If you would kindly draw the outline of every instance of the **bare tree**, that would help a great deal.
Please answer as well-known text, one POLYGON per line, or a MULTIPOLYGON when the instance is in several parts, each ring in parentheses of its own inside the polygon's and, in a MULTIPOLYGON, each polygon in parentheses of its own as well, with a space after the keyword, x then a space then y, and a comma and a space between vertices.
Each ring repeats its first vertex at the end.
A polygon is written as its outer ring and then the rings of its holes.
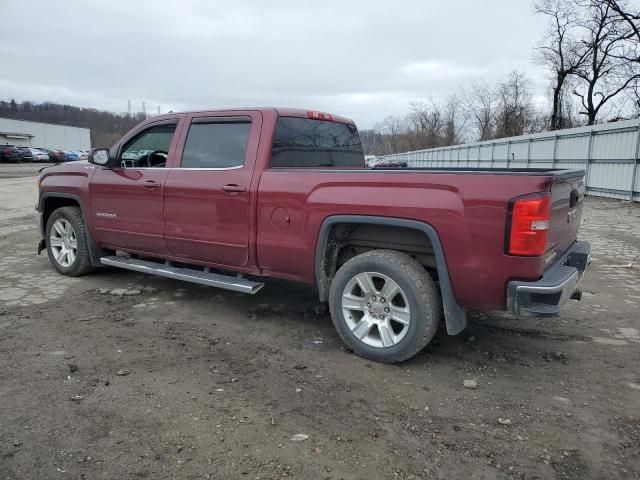
POLYGON ((417 138, 418 148, 425 148, 441 146, 441 134, 444 124, 443 115, 440 107, 431 98, 429 103, 422 102, 410 103, 411 111, 406 119, 412 125, 417 138))
MULTIPOLYGON (((619 22, 623 24, 629 31, 629 38, 626 44, 617 55, 624 60, 629 62, 632 70, 637 70, 640 63, 640 8, 631 6, 627 0, 603 0, 610 8, 619 22)), ((630 87, 631 99, 634 104, 636 115, 640 115, 640 81, 636 77, 633 81, 630 87)))
POLYGON ((443 146, 447 146, 461 143, 463 129, 466 121, 460 100, 456 95, 450 95, 443 104, 439 104, 432 99, 427 103, 423 102, 411 103, 411 112, 407 118, 407 122, 413 125, 413 129, 418 137, 415 141, 419 144, 419 148, 429 148, 443 146))
POLYGON ((447 99, 444 109, 444 129, 442 133, 444 145, 453 145, 461 143, 463 140, 462 135, 467 122, 467 119, 460 98, 456 95, 450 95, 447 99))
POLYGON ((374 130, 379 133, 380 133, 383 139, 382 152, 384 154, 388 154, 402 151, 406 144, 406 142, 403 138, 406 131, 406 125, 403 119, 395 116, 387 116, 383 121, 375 125, 374 126, 374 130))
POLYGON ((595 124, 599 114, 605 105, 610 105, 621 93, 630 91, 640 77, 639 63, 629 61, 629 42, 634 38, 635 32, 626 22, 621 22, 620 17, 607 1, 600 0, 576 0, 576 4, 587 12, 586 19, 580 23, 584 31, 583 45, 591 50, 589 60, 574 73, 581 81, 574 90, 574 94, 579 98, 582 106, 580 113, 587 117, 589 126, 595 124))
POLYGON ((533 131, 536 123, 536 116, 532 101, 529 81, 523 73, 513 71, 508 75, 506 79, 498 84, 496 91, 497 105, 495 119, 495 137, 500 138, 521 135, 533 131))
POLYGON ((584 64, 590 54, 590 46, 580 43, 576 38, 579 18, 574 3, 566 0, 541 0, 534 3, 534 12, 549 17, 549 22, 543 39, 538 43, 534 57, 537 63, 548 66, 551 71, 552 104, 549 128, 555 130, 568 127, 567 120, 563 108, 566 103, 563 98, 569 77, 577 72, 584 64))
MULTIPOLYGON (((640 42, 640 9, 633 10, 627 1, 623 0, 603 0, 604 3, 608 5, 611 10, 619 17, 621 21, 625 22, 630 29, 635 42, 640 42)), ((640 61, 640 57, 636 56, 634 60, 636 61, 640 61)))
POLYGON ((475 132, 475 139, 479 141, 488 140, 494 138, 495 130, 495 118, 496 100, 494 91, 489 86, 484 79, 479 81, 474 81, 469 92, 463 93, 466 115, 468 116, 471 127, 475 132))
POLYGON ((368 153, 386 154, 404 151, 451 145, 462 142, 462 130, 465 122, 460 100, 453 94, 442 104, 431 99, 427 102, 416 102, 410 104, 411 110, 404 118, 392 116, 387 117, 381 122, 375 125, 371 131, 361 132, 362 138, 368 153))
POLYGON ((465 116, 464 121, 458 121, 458 135, 464 125, 469 124, 475 141, 481 141, 524 134, 544 129, 544 125, 540 125, 541 118, 538 114, 532 100, 530 82, 522 72, 513 71, 493 87, 489 86, 485 80, 474 81, 469 91, 463 91, 464 112, 465 116))

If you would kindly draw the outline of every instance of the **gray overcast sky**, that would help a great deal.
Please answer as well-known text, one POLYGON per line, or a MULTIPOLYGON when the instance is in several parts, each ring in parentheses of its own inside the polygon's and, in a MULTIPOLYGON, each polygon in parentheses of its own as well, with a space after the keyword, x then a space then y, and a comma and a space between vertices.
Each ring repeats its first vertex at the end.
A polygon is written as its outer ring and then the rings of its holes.
POLYGON ((529 0, 486 0, 300 1, 112 0, 102 1, 0 0, 3 22, 0 32, 0 57, 3 61, 0 77, 0 97, 39 101, 48 100, 121 112, 126 111, 128 98, 136 111, 144 100, 151 112, 160 104, 162 111, 239 106, 275 105, 317 109, 351 117, 364 129, 390 114, 401 115, 408 111, 410 102, 432 97, 437 100, 469 84, 471 78, 483 77, 490 82, 514 69, 525 71, 533 82, 535 95, 545 94, 545 72, 531 62, 533 47, 544 31, 544 19, 533 15, 529 0))

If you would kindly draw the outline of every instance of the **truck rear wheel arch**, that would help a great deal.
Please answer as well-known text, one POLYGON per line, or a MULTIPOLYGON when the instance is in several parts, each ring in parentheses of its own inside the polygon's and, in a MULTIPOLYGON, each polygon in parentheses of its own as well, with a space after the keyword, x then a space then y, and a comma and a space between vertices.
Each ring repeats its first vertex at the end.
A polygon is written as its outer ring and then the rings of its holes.
MULTIPOLYGON (((349 247, 349 235, 359 230, 375 242, 376 226, 382 232, 392 230, 402 234, 401 242, 388 242, 386 246, 377 245, 370 248, 387 248, 412 254, 427 268, 432 268, 437 272, 443 303, 447 331, 451 336, 459 333, 466 327, 467 321, 466 310, 457 303, 452 287, 441 242, 435 229, 430 225, 423 222, 398 218, 356 215, 337 215, 326 218, 322 223, 316 248, 315 269, 316 283, 319 293, 320 301, 327 301, 331 282, 339 263, 340 256, 345 254, 344 249, 349 247), (419 249, 415 248, 421 235, 425 244, 419 249)), ((366 242, 356 241, 356 249, 367 248, 366 242)))
MULTIPOLYGON (((47 224, 50 215, 56 210, 63 207, 79 207, 85 220, 85 225, 87 225, 87 217, 86 212, 81 200, 78 196, 68 193, 46 193, 41 196, 38 207, 39 214, 42 215, 41 228, 41 232, 42 239, 38 248, 38 254, 46 247, 46 238, 44 228, 47 224)), ((85 232, 89 250, 91 263, 92 267, 103 267, 99 258, 108 254, 105 250, 99 247, 95 242, 88 227, 85 232)))

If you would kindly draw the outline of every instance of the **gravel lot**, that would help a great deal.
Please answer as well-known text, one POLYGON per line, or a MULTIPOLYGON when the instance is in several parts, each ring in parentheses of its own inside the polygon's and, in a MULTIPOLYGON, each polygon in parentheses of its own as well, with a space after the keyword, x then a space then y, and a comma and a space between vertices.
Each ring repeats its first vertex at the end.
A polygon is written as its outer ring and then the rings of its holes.
POLYGON ((56 275, 45 255, 36 256, 35 197, 35 166, 0 164, 0 462, 0 478, 81 479, 124 478, 299 479, 640 479, 640 205, 589 197, 582 225, 582 237, 592 242, 594 252, 582 302, 570 302, 561 318, 517 321, 498 314, 473 314, 469 328, 456 338, 443 335, 412 361, 396 366, 371 363, 345 350, 311 287, 273 280, 254 297, 111 269, 77 280, 56 275), (137 289, 130 295, 111 295, 113 288, 137 289), (464 380, 476 380, 477 389, 463 387, 464 380))

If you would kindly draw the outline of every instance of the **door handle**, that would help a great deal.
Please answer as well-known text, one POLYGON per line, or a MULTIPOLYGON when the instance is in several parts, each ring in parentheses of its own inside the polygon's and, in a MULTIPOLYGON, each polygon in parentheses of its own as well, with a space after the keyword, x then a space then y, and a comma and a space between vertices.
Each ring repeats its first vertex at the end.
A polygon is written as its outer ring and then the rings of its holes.
POLYGON ((229 184, 221 187, 222 191, 226 193, 231 193, 229 194, 235 193, 246 192, 246 187, 237 185, 235 184, 229 184))
POLYGON ((161 187, 161 183, 152 180, 148 180, 144 182, 143 187, 146 189, 155 189, 161 187))

